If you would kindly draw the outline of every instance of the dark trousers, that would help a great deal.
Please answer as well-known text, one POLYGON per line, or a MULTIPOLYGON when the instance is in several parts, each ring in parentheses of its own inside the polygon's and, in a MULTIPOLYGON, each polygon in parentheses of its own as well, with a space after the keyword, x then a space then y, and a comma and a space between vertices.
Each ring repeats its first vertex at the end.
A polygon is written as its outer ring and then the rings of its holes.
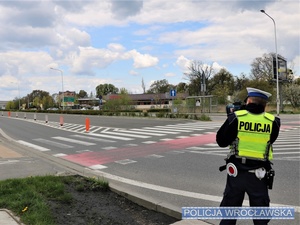
MULTIPOLYGON (((227 175, 227 181, 224 193, 223 199, 220 205, 222 207, 241 207, 243 202, 245 193, 247 193, 249 197, 250 205, 252 207, 259 207, 257 206, 267 207, 269 206, 270 200, 268 193, 267 183, 266 178, 261 179, 261 180, 257 178, 255 174, 247 171, 238 171, 238 176, 234 177, 227 175)), ((236 220, 222 220, 219 225, 236 225, 236 220)), ((266 225, 271 220, 253 220, 255 225, 266 225)))

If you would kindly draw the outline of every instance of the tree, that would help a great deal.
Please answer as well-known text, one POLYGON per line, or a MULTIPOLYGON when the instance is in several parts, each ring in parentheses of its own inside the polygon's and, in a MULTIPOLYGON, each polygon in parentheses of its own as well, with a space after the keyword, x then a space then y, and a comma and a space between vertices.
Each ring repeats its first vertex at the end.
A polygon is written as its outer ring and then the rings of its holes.
POLYGON ((15 109, 15 105, 14 101, 11 101, 7 102, 7 103, 5 107, 6 111, 7 110, 15 109))
POLYGON ((33 90, 32 93, 29 94, 30 99, 34 99, 35 97, 39 97, 41 99, 46 96, 49 96, 49 92, 44 91, 40 90, 33 90))
POLYGON ((266 80, 268 81, 274 79, 273 68, 272 62, 273 64, 273 59, 272 54, 268 54, 264 53, 262 57, 258 57, 254 59, 251 65, 251 77, 252 79, 261 80, 266 80))
POLYGON ((241 101, 241 102, 245 100, 247 94, 246 91, 246 87, 249 86, 250 79, 243 73, 241 73, 240 76, 235 76, 234 83, 234 90, 232 96, 232 101, 234 102, 241 101))
POLYGON ((240 91, 246 88, 246 83, 249 82, 249 78, 247 78, 246 74, 242 73, 241 72, 240 76, 235 76, 236 79, 234 81, 234 90, 236 91, 240 91))
POLYGON ((120 94, 124 94, 128 95, 129 93, 127 89, 125 88, 120 88, 119 92, 120 94))
POLYGON ((40 108, 40 106, 41 102, 40 104, 41 100, 40 97, 36 96, 33 100, 33 106, 37 107, 35 108, 40 108))
POLYGON ((112 84, 101 84, 96 87, 96 95, 97 97, 106 95, 112 93, 110 94, 115 94, 119 92, 118 88, 117 88, 112 84))
POLYGON ((182 82, 180 82, 180 83, 176 85, 176 89, 178 93, 186 93, 188 90, 188 85, 186 83, 182 82))
POLYGON ((150 88, 147 92, 148 93, 155 93, 153 94, 164 93, 168 92, 175 87, 174 86, 174 85, 169 84, 167 80, 165 79, 161 80, 154 81, 151 85, 150 88))
POLYGON ((54 102, 53 98, 50 96, 44 96, 41 102, 42 105, 44 109, 47 109, 53 107, 55 103, 54 102))
POLYGON ((47 108, 48 105, 50 107, 54 106, 54 99, 48 94, 50 93, 45 91, 39 90, 33 90, 32 93, 28 94, 26 98, 24 99, 25 101, 24 103, 28 104, 28 102, 32 102, 32 106, 34 106, 38 108, 40 108, 40 104, 43 104, 43 108, 47 108))
POLYGON ((82 90, 80 90, 78 94, 78 98, 86 98, 88 95, 86 91, 82 90))
POLYGON ((234 91, 234 80, 233 75, 223 68, 216 74, 214 76, 209 82, 207 86, 209 91, 212 95, 214 95, 218 96, 219 102, 224 104, 227 100, 227 96, 229 95, 233 95, 234 91))
POLYGON ((244 86, 240 91, 236 93, 235 98, 236 96, 236 100, 242 101, 245 100, 248 94, 246 88, 247 87, 257 88, 258 89, 263 90, 272 94, 272 95, 269 100, 270 101, 272 101, 272 99, 276 99, 276 94, 274 90, 273 84, 267 81, 261 80, 251 79, 253 80, 245 80, 244 82, 244 86))
POLYGON ((283 89, 283 96, 284 100, 290 102, 291 106, 294 108, 300 107, 300 85, 295 83, 294 83, 286 85, 283 89))
MULTIPOLYGON (((270 81, 274 79, 273 62, 273 58, 276 58, 275 53, 266 54, 265 52, 262 57, 258 57, 254 59, 251 65, 251 73, 250 75, 252 79, 261 80, 270 81)), ((278 57, 284 58, 282 56, 278 55, 278 57)))
MULTIPOLYGON (((214 70, 212 65, 207 65, 200 61, 192 61, 189 67, 189 72, 185 73, 184 74, 190 82, 189 87, 189 94, 192 95, 200 95, 201 93, 201 85, 207 84, 209 79, 215 74, 214 70)), ((204 93, 205 95, 209 93, 212 91, 207 89, 204 93)))
POLYGON ((125 88, 121 88, 120 91, 120 92, 115 98, 108 100, 105 104, 103 108, 105 109, 112 110, 116 110, 129 109, 130 107, 131 98, 129 96, 128 92, 125 88))

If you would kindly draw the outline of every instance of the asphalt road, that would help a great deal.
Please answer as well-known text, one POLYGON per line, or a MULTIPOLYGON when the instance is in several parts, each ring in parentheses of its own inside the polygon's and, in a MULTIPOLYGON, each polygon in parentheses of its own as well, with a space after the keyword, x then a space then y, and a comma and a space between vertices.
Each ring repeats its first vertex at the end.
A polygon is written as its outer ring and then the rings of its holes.
MULTIPOLYGON (((156 196, 179 210, 184 206, 218 206, 224 189, 226 176, 225 172, 219 172, 218 167, 223 165, 227 150, 218 147, 215 142, 215 133, 225 119, 225 115, 211 115, 212 121, 206 122, 186 120, 112 117, 71 115, 63 115, 63 125, 61 126, 60 114, 26 114, 26 120, 23 113, 16 114, 12 113, 11 118, 4 114, 0 119, 0 127, 5 134, 14 139, 20 144, 28 146, 36 151, 71 162, 100 174, 105 174, 120 181, 126 181, 131 184, 129 188, 147 196, 156 196), (87 133, 85 123, 87 117, 90 121, 90 128, 87 133)), ((295 206, 298 213, 295 221, 291 221, 287 224, 298 224, 299 220, 300 200, 300 186, 299 182, 300 174, 300 122, 299 115, 282 115, 282 129, 279 137, 274 146, 274 168, 276 172, 274 187, 270 194, 272 204, 280 206, 295 206)), ((271 224, 283 224, 282 222, 273 220, 271 224)), ((243 204, 248 205, 247 200, 243 204)), ((242 224, 246 224, 244 220, 242 224)))

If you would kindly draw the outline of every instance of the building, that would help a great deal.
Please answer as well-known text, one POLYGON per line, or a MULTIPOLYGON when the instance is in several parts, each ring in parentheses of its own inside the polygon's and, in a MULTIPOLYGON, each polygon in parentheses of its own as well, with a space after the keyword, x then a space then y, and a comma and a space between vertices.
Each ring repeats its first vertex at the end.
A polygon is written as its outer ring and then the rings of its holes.
MULTIPOLYGON (((172 100, 180 98, 180 99, 184 99, 189 95, 186 93, 178 93, 176 97, 171 97, 169 93, 161 93, 157 94, 129 94, 128 96, 131 101, 131 105, 132 105, 139 109, 145 109, 157 106, 163 107, 167 107, 171 104, 172 100)), ((122 95, 118 94, 108 94, 110 95, 103 96, 103 99, 95 98, 82 98, 78 99, 78 102, 81 107, 91 108, 93 106, 97 106, 100 104, 105 104, 106 101, 108 101, 121 98, 122 95)))
POLYGON ((0 101, 0 109, 4 110, 6 108, 6 104, 10 101, 0 101))
POLYGON ((62 107, 69 108, 74 106, 75 98, 76 94, 73 90, 73 92, 69 91, 64 91, 66 92, 59 92, 60 106, 62 107))

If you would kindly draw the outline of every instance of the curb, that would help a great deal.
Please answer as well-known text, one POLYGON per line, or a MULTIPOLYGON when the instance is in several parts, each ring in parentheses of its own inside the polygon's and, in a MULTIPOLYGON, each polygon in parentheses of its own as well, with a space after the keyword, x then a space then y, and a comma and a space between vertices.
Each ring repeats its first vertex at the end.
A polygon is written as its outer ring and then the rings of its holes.
POLYGON ((206 221, 196 220, 182 220, 182 216, 178 209, 176 210, 174 206, 170 204, 158 201, 144 195, 136 194, 132 194, 116 185, 112 184, 113 185, 109 185, 111 191, 112 191, 126 198, 131 201, 148 209, 170 216, 180 220, 170 225, 210 225, 213 223, 204 222, 206 221))

